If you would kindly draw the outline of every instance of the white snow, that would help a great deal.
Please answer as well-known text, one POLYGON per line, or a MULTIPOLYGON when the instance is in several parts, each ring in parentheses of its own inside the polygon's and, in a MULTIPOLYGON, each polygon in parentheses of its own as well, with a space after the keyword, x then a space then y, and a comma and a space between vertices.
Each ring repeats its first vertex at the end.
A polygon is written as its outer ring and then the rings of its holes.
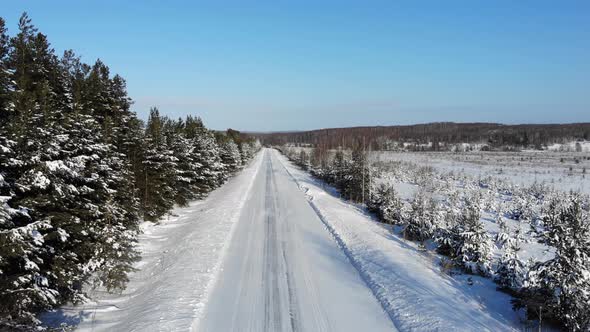
POLYGON ((144 233, 140 236, 139 245, 143 259, 136 265, 137 271, 130 274, 130 281, 127 288, 120 294, 110 294, 100 288, 89 292, 93 301, 79 306, 66 306, 58 310, 44 314, 41 318, 47 324, 56 326, 64 322, 78 326, 78 331, 190 331, 193 323, 202 314, 208 291, 212 286, 234 226, 239 218, 239 214, 262 162, 259 154, 241 173, 213 192, 205 200, 192 203, 189 207, 174 209, 169 217, 163 219, 159 224, 145 223, 141 225, 144 233))
POLYGON ((203 319, 198 326, 200 331, 357 331, 395 331, 393 324, 361 277, 334 240, 274 152, 266 150, 262 168, 255 180, 253 191, 245 206, 223 266, 223 271, 207 305, 203 319))
POLYGON ((33 176, 34 178, 32 182, 32 186, 37 188, 44 189, 48 187, 51 182, 43 173, 39 172, 35 172, 33 176))
POLYGON ((417 246, 394 235, 388 227, 372 220, 371 217, 355 206, 346 203, 322 188, 321 183, 280 156, 283 162, 309 198, 311 204, 322 217, 323 221, 367 282, 400 331, 433 331, 506 331, 521 329, 518 314, 512 311, 509 296, 496 291, 495 285, 488 279, 472 276, 473 285, 469 285, 467 281, 468 276, 462 275, 451 277, 441 272, 436 256, 419 250, 417 246))
POLYGON ((69 171, 69 169, 62 160, 58 160, 56 161, 47 161, 45 162, 46 166, 50 171, 54 172, 59 170, 64 171, 69 171))
POLYGON ((69 306, 43 316, 44 321, 56 325, 62 322, 77 324, 80 331, 186 331, 277 330, 342 331, 346 330, 457 331, 509 331, 522 329, 517 313, 512 312, 509 295, 497 292, 491 280, 474 276, 458 275, 450 276, 440 271, 437 255, 420 250, 417 245, 397 237, 388 226, 376 222, 362 210, 339 199, 330 188, 326 188, 308 174, 294 166, 276 151, 264 149, 247 168, 204 200, 173 211, 173 215, 157 224, 143 223, 140 247, 143 257, 130 277, 129 287, 120 294, 108 294, 99 288, 91 292, 94 301, 80 306, 69 306))
POLYGON ((514 152, 467 152, 463 153, 441 152, 408 152, 372 151, 370 157, 372 162, 401 162, 410 163, 419 166, 431 167, 439 173, 448 173, 465 174, 475 177, 485 178, 490 177, 523 186, 529 186, 535 183, 542 184, 557 190, 568 191, 572 190, 590 194, 590 164, 590 154, 586 152, 558 152, 536 151, 514 152))
POLYGON ((548 146, 546 150, 553 151, 569 151, 573 152, 579 150, 581 151, 579 152, 590 152, 590 141, 571 141, 562 144, 558 143, 553 144, 548 146))

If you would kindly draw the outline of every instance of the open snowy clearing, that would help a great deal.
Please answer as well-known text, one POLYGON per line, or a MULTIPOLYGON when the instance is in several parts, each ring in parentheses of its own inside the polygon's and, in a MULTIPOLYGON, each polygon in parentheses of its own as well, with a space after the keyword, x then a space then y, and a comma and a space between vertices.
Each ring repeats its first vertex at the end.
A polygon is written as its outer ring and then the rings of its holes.
POLYGON ((535 183, 542 184, 557 190, 568 191, 572 190, 590 194, 590 152, 563 152, 541 151, 506 152, 409 152, 373 151, 370 155, 372 162, 409 162, 421 166, 433 167, 437 172, 446 173, 452 172, 482 178, 491 177, 523 186, 529 186, 535 183))
POLYGON ((441 273, 435 257, 424 253, 411 243, 399 239, 385 226, 374 221, 360 209, 339 199, 308 174, 294 166, 275 150, 264 149, 247 168, 204 200, 174 211, 175 215, 158 225, 147 225, 140 241, 143 257, 126 290, 118 296, 94 291, 95 302, 76 307, 67 307, 44 316, 45 322, 77 324, 80 331, 354 331, 362 330, 379 331, 483 330, 494 331, 518 330, 521 326, 516 313, 512 311, 509 297, 496 291, 493 282, 473 276, 473 285, 468 285, 467 276, 450 277, 441 273))

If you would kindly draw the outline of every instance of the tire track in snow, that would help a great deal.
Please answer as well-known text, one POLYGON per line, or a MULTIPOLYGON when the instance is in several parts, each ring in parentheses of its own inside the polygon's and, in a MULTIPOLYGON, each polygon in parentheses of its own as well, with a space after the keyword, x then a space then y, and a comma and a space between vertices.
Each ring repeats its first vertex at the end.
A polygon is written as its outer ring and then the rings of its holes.
MULTIPOLYGON (((245 325, 248 326, 248 330, 255 331, 253 316, 254 318, 256 315, 256 308, 259 308, 256 304, 256 298, 248 296, 249 289, 249 285, 254 282, 252 279, 255 263, 254 259, 251 255, 255 251, 251 249, 246 251, 246 254, 242 264, 242 269, 246 271, 245 277, 240 279, 239 283, 238 292, 239 296, 234 299, 234 306, 237 307, 241 299, 250 299, 251 301, 246 308, 246 316, 248 319, 245 325)), ((256 228, 254 227, 248 228, 247 247, 252 248, 256 242, 254 241, 256 228)), ((232 317, 232 326, 234 330, 239 323, 238 311, 234 311, 232 317)))
MULTIPOLYGON (((285 268, 284 275, 287 287, 289 321, 290 325, 291 331, 295 332, 301 330, 299 321, 300 317, 299 308, 299 303, 295 289, 294 281, 293 277, 291 264, 288 258, 289 256, 287 252, 289 248, 289 243, 297 242, 290 239, 292 234, 289 222, 280 222, 282 238, 280 242, 281 248, 282 260, 281 262, 285 268)), ((272 189, 274 193, 278 188, 276 184, 274 170, 272 160, 272 154, 269 159, 272 171, 272 189)), ((273 195, 273 203, 275 207, 279 206, 276 195, 273 195)), ((280 209, 276 209, 276 215, 277 220, 282 220, 280 213, 280 209)))
MULTIPOLYGON (((283 234, 288 238, 283 240, 283 253, 286 264, 286 277, 289 284, 291 316, 292 318, 292 327, 293 331, 303 330, 302 322, 300 320, 300 311, 299 302, 297 298, 297 291, 305 292, 309 298, 319 298, 320 296, 314 281, 314 276, 312 271, 309 267, 309 260, 299 261, 298 269, 302 275, 300 277, 304 284, 305 289, 296 289, 295 280, 293 274, 293 268, 287 260, 288 254, 301 252, 300 243, 295 236, 295 232, 298 236, 301 230, 297 224, 292 225, 287 222, 283 222, 282 225, 284 229, 283 234)), ((309 304, 312 308, 310 311, 311 318, 316 332, 331 331, 330 322, 326 319, 327 315, 318 301, 314 301, 309 304)), ((271 161, 273 156, 271 153, 271 161)))
POLYGON ((265 287, 264 296, 265 300, 264 305, 264 331, 271 331, 280 329, 282 325, 282 317, 280 307, 280 294, 278 280, 277 233, 276 228, 276 207, 273 200, 272 181, 272 165, 269 158, 266 163, 266 175, 265 198, 264 204, 266 213, 265 224, 265 237, 263 265, 264 287, 265 287))
POLYGON ((263 272, 266 284, 265 299, 265 331, 269 331, 284 330, 285 327, 289 327, 292 332, 297 331, 298 305, 296 294, 294 290, 290 264, 287 258, 286 250, 287 246, 284 237, 288 235, 286 226, 288 227, 286 222, 280 222, 280 236, 277 230, 280 219, 276 193, 277 189, 272 159, 270 154, 267 162, 266 181, 265 208, 267 213, 266 224, 264 271, 263 272), (288 326, 285 320, 282 309, 285 305, 288 309, 289 317, 288 326), (279 284, 282 280, 286 285, 286 294, 282 294, 279 284), (284 270, 284 273, 280 273, 280 270, 284 270), (287 301, 283 301, 285 295, 287 301), (282 276, 284 280, 278 279, 282 276), (272 321, 270 314, 272 311, 272 321))

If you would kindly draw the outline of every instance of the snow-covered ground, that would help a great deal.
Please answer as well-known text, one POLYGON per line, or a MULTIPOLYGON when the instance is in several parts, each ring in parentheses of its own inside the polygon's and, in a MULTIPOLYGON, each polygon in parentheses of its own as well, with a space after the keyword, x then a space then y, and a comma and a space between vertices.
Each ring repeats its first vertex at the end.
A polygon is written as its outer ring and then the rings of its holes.
MULTIPOLYGON (((383 183, 393 187, 408 207, 417 192, 423 192, 439 200, 447 201, 451 196, 464 196, 471 200, 477 200, 481 205, 481 221, 493 240, 503 235, 514 238, 518 229, 521 241, 519 256, 523 261, 542 262, 552 258, 554 254, 551 248, 539 243, 531 231, 531 224, 535 226, 542 217, 543 213, 553 198, 566 198, 570 191, 590 194, 590 179, 583 170, 590 167, 590 154, 579 152, 478 152, 458 153, 436 152, 395 152, 373 151, 370 156, 377 184, 383 183), (520 220, 513 219, 510 212, 521 209, 524 213, 520 220), (502 232, 499 221, 500 216, 507 228, 502 232)), ((505 252, 506 247, 500 242, 492 247, 493 266, 505 252)))
POLYGON ((508 295, 496 291, 496 286, 491 280, 474 276, 458 275, 451 277, 442 272, 436 255, 422 251, 414 243, 404 240, 393 234, 390 228, 375 221, 360 209, 339 199, 335 193, 325 189, 319 181, 290 163, 281 155, 279 158, 297 181, 326 226, 346 253, 388 313, 397 328, 403 331, 477 331, 503 331, 518 330, 522 328, 518 314, 511 309, 510 299, 508 295))
POLYGON ((46 314, 41 318, 48 324, 57 325, 63 322, 78 326, 78 331, 190 331, 194 323, 201 316, 209 291, 213 285, 233 230, 240 216, 240 212, 248 196, 252 193, 251 188, 262 161, 261 153, 241 173, 213 192, 205 200, 194 202, 189 207, 173 209, 172 216, 163 220, 158 224, 146 223, 142 225, 144 231, 138 240, 143 259, 135 266, 138 270, 130 275, 130 281, 126 290, 119 294, 109 294, 100 289, 89 292, 94 301, 79 306, 64 307, 60 310, 46 314))
POLYGON ((407 152, 375 151, 370 154, 371 162, 382 162, 399 161, 413 163, 420 166, 426 166, 434 168, 438 172, 447 173, 451 172, 466 174, 475 177, 485 178, 489 176, 516 184, 529 186, 535 183, 541 183, 558 190, 568 191, 572 190, 590 194, 590 152, 561 152, 539 151, 509 152, 466 152, 462 153, 444 152, 407 152))
POLYGON ((572 152, 577 151, 586 152, 590 152, 590 141, 569 141, 571 142, 563 143, 558 143, 552 144, 547 147, 547 150, 552 151, 567 151, 572 152))
POLYGON ((362 210, 339 199, 334 192, 289 162, 277 151, 264 149, 247 168, 204 200, 174 211, 175 216, 156 224, 145 224, 140 246, 143 256, 123 294, 108 294, 98 290, 91 293, 95 301, 81 306, 67 307, 44 316, 46 322, 67 322, 78 326, 80 331, 320 331, 396 330, 406 331, 459 330, 510 331, 522 328, 517 313, 512 311, 509 296, 496 291, 495 286, 489 279, 463 275, 450 276, 440 271, 437 255, 420 250, 416 244, 398 238, 388 226, 378 223, 362 210))

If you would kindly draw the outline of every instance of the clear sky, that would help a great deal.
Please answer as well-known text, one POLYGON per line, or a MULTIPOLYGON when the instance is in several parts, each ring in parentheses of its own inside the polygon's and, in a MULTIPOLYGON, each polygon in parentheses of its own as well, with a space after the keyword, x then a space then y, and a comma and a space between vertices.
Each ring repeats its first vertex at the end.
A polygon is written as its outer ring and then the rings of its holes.
POLYGON ((348 126, 406 124, 439 121, 476 121, 514 123, 590 122, 590 1, 393 1, 210 1, 33 1, 1 0, 0 15, 6 19, 11 34, 15 34, 19 15, 26 10, 37 27, 46 34, 57 52, 72 48, 88 63, 99 57, 114 71, 127 79, 129 93, 135 102, 133 107, 143 119, 152 105, 173 117, 194 114, 202 116, 207 125, 216 129, 233 128, 243 130, 290 130, 348 126))

